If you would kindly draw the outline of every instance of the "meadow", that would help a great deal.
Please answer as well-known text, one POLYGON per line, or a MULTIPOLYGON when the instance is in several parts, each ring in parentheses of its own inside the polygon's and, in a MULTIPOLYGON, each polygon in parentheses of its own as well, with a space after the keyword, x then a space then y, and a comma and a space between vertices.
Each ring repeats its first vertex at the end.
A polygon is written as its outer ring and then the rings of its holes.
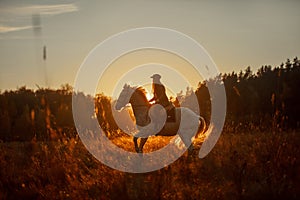
MULTIPOLYGON (((125 173, 110 168, 95 159, 85 148, 78 137, 62 137, 45 142, 33 140, 29 142, 0 142, 0 199, 255 199, 300 199, 300 165, 299 161, 300 149, 300 136, 298 131, 280 132, 247 132, 235 133, 224 130, 218 142, 212 151, 203 159, 198 159, 198 153, 204 138, 199 138, 194 141, 195 148, 192 155, 184 154, 176 161, 170 165, 157 171, 141 174, 125 173)), ((144 147, 145 153, 157 150, 170 142, 170 137, 151 137, 144 147)), ((122 136, 112 138, 114 143, 128 151, 135 151, 131 136, 122 136)))
MULTIPOLYGON (((275 67, 263 66, 254 74, 249 66, 245 71, 222 74, 214 79, 201 82, 196 90, 187 90, 185 95, 181 92, 172 102, 177 106, 188 107, 194 111, 192 95, 196 95, 201 113, 209 125, 211 107, 210 96, 208 86, 219 86, 224 84, 226 90, 227 108, 225 123, 221 136, 212 151, 204 159, 199 159, 198 154, 205 136, 201 136, 194 141, 195 148, 191 154, 186 153, 173 163, 159 170, 141 174, 127 173, 111 169, 97 160, 90 154, 82 143, 75 129, 72 112, 72 101, 73 89, 69 84, 62 85, 60 89, 40 88, 36 90, 28 89, 24 86, 14 91, 8 91, 0 92, 0 199, 300 199, 300 164, 299 160, 300 150, 300 97, 299 93, 300 77, 300 61, 297 57, 275 67)), ((116 145, 127 151, 134 152, 134 145, 131 137, 122 132, 114 120, 113 113, 111 106, 114 100, 104 94, 99 94, 93 97, 78 92, 77 97, 83 97, 82 105, 84 110, 93 109, 91 105, 95 105, 93 112, 82 113, 82 121, 97 117, 99 124, 109 139, 116 145)), ((169 137, 151 137, 144 147, 144 153, 155 151, 174 141, 169 137)), ((132 112, 125 111, 118 114, 125 126, 132 124, 132 112)), ((132 127, 128 126, 129 132, 132 127)))

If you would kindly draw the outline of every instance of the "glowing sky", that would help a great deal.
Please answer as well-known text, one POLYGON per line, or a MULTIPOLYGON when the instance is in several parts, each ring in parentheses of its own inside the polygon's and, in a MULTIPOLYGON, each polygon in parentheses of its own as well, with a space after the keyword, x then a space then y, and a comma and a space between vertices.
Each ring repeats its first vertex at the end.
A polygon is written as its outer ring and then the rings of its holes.
MULTIPOLYGON (((77 72, 86 55, 99 43, 114 34, 133 28, 151 26, 169 28, 179 31, 195 39, 207 50, 219 68, 221 72, 239 71, 250 65, 254 71, 265 64, 277 65, 289 58, 293 58, 300 55, 300 22, 300 1, 296 0, 214 0, 210 1, 192 0, 167 0, 139 1, 135 0, 105 1, 63 1, 0 1, 0 90, 13 89, 25 85, 30 88, 36 89, 36 84, 44 87, 47 79, 48 86, 55 88, 65 83, 73 84, 77 72), (34 28, 33 17, 39 13, 41 29, 34 28), (47 46, 47 60, 43 60, 43 45, 47 46)), ((189 81, 195 82, 191 71, 187 71, 189 81)), ((101 87, 112 83, 103 83, 101 87)), ((167 77, 163 80, 169 84, 167 77)), ((152 80, 148 78, 145 82, 152 80)), ((149 75, 153 74, 149 70, 149 75)), ((183 89, 187 85, 182 85, 183 89)))

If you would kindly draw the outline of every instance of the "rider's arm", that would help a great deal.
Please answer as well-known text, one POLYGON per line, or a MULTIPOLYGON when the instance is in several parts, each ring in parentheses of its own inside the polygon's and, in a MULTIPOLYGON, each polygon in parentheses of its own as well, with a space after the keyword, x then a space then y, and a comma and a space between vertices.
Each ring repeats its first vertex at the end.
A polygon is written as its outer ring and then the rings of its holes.
POLYGON ((152 101, 156 100, 155 96, 148 101, 150 102, 154 102, 152 101))

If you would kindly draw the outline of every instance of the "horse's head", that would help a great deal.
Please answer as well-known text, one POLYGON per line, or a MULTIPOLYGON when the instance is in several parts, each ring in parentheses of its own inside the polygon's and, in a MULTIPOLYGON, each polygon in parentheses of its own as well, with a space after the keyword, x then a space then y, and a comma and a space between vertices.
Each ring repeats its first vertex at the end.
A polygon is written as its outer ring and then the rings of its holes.
POLYGON ((116 102, 115 107, 116 110, 120 110, 128 104, 132 95, 134 91, 134 89, 127 84, 126 83, 123 87, 123 89, 120 94, 116 102))

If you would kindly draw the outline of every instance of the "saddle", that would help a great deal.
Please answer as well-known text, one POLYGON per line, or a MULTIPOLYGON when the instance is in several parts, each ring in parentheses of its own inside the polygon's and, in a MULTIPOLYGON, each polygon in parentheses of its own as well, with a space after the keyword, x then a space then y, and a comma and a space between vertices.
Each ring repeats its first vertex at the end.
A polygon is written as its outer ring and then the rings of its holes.
POLYGON ((173 106, 169 109, 166 108, 167 114, 167 118, 166 122, 176 122, 175 109, 176 108, 172 105, 173 106))
POLYGON ((167 116, 166 122, 176 122, 176 118, 175 107, 172 103, 171 103, 166 106, 162 106, 165 108, 167 116))

